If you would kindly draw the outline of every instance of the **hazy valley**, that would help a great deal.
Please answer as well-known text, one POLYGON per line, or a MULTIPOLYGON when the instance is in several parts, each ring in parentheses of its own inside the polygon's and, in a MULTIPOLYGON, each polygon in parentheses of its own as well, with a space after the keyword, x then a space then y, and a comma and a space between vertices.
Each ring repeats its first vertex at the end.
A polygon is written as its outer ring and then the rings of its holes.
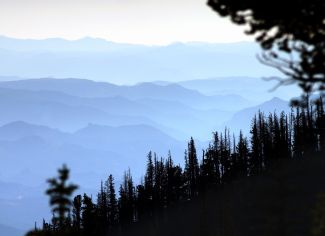
POLYGON ((281 88, 272 93, 267 92, 275 86, 276 81, 266 82, 261 79, 261 74, 269 74, 266 69, 251 59, 247 60, 248 54, 258 49, 250 43, 244 43, 225 45, 196 43, 190 44, 177 44, 161 47, 118 44, 95 39, 85 39, 71 42, 57 39, 40 41, 0 38, 0 74, 9 76, 0 76, 0 185, 7 190, 0 193, 0 232, 12 231, 11 226, 18 228, 18 233, 31 227, 34 220, 41 221, 43 216, 50 217, 46 200, 43 195, 45 187, 45 179, 54 174, 58 166, 66 162, 72 170, 72 180, 80 185, 80 192, 95 194, 95 187, 111 173, 120 181, 124 170, 130 167, 137 182, 144 174, 144 163, 147 153, 151 150, 157 153, 158 157, 166 157, 169 150, 176 162, 183 163, 185 147, 191 135, 195 139, 199 155, 201 149, 207 145, 212 136, 212 132, 221 131, 227 126, 236 134, 242 129, 247 135, 251 118, 260 110, 266 113, 285 110, 289 112, 288 99, 298 93, 290 87, 281 88), (238 69, 242 73, 250 76, 242 76, 229 67, 230 62, 235 59, 234 63, 248 70, 238 69), (222 77, 231 74, 236 77, 222 77), (25 202, 31 202, 27 208, 25 202), (35 220, 35 214, 41 218, 35 220), (22 218, 15 217, 22 214, 22 218))

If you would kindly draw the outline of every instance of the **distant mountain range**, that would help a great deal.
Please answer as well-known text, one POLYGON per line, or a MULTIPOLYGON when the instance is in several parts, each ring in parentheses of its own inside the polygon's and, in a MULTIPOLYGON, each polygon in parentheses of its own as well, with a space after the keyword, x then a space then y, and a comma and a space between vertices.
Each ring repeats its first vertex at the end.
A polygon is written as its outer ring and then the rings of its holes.
POLYGON ((204 95, 193 89, 187 89, 177 84, 159 85, 152 83, 141 83, 131 86, 120 86, 108 83, 100 82, 95 82, 90 80, 70 79, 48 79, 36 79, 1 82, 1 88, 7 88, 28 90, 35 91, 53 91, 62 92, 73 96, 94 98, 109 97, 114 97, 118 96, 134 100, 139 99, 151 98, 169 101, 178 101, 190 106, 203 109, 216 108, 228 110, 235 110, 239 107, 249 106, 251 103, 239 95, 216 95, 210 96, 204 95), (236 107, 229 107, 229 103, 234 102, 236 99, 236 107))
POLYGON ((250 77, 239 76, 235 77, 220 77, 205 79, 188 80, 179 82, 177 83, 185 88, 194 89, 202 93, 207 95, 226 94, 234 94, 239 95, 251 100, 259 101, 268 100, 274 97, 279 97, 286 100, 290 100, 292 98, 300 95, 301 91, 296 85, 281 86, 275 89, 274 88, 278 84, 280 77, 268 77, 258 78, 250 77))
POLYGON ((0 82, 0 111, 2 115, 0 119, 0 153, 4 158, 5 164, 11 168, 2 169, 1 174, 17 181, 23 181, 35 182, 39 177, 36 173, 44 176, 50 170, 64 162, 68 162, 74 167, 78 167, 78 172, 92 172, 102 173, 111 169, 115 174, 119 174, 128 166, 134 167, 138 172, 136 176, 142 174, 141 166, 137 166, 137 161, 144 158, 149 150, 157 151, 161 155, 165 155, 170 149, 177 160, 182 161, 182 154, 187 140, 192 136, 204 142, 210 139, 212 131, 221 130, 226 126, 236 133, 241 129, 248 134, 250 119, 260 110, 266 112, 280 111, 289 109, 287 102, 276 98, 256 106, 250 101, 236 95, 221 95, 207 96, 195 90, 185 88, 177 84, 159 85, 152 83, 143 83, 132 86, 119 86, 107 83, 76 79, 35 79, 5 82, 0 82), (29 168, 33 174, 26 178, 20 174, 29 168), (34 163, 42 163, 43 167, 40 171, 34 168, 34 163), (87 163, 95 158, 97 163, 90 168, 87 163), (34 160, 26 159, 27 155, 34 160))
POLYGON ((259 111, 260 112, 263 112, 265 116, 267 116, 271 113, 274 114, 272 113, 280 114, 282 111, 288 114, 289 113, 291 109, 288 102, 280 99, 278 98, 274 98, 261 104, 260 105, 244 109, 237 112, 233 115, 231 119, 224 124, 223 125, 231 129, 231 131, 237 133, 237 135, 241 129, 245 135, 249 134, 250 126, 252 119, 256 113, 257 115, 259 111))
POLYGON ((250 120, 258 110, 268 112, 288 110, 288 99, 300 93, 291 87, 281 88, 272 93, 267 93, 276 83, 261 81, 262 76, 280 76, 274 69, 261 65, 255 57, 260 50, 256 44, 247 42, 223 44, 197 43, 177 43, 165 46, 150 46, 115 43, 100 39, 88 38, 72 41, 60 39, 32 40, 14 39, 0 36, 0 128, 0 236, 21 236, 23 231, 32 227, 34 221, 40 222, 43 216, 50 217, 46 197, 44 199, 45 179, 55 174, 58 167, 65 163, 72 169, 72 181, 80 184, 80 191, 95 194, 89 187, 95 187, 112 172, 118 185, 124 170, 130 167, 136 182, 143 175, 146 156, 150 150, 157 152, 158 157, 166 156, 169 149, 176 162, 183 163, 184 151, 188 139, 193 135, 198 151, 206 146, 213 131, 223 130, 226 125, 233 131, 238 133, 241 128, 246 134, 249 129, 250 120))
POLYGON ((45 179, 50 171, 54 172, 57 167, 64 163, 66 163, 73 168, 78 175, 94 172, 95 174, 92 178, 76 179, 79 184, 90 187, 96 185, 99 176, 105 177, 110 172, 117 176, 121 176, 124 170, 128 167, 134 168, 135 176, 141 176, 143 173, 143 166, 138 164, 140 160, 144 161, 148 152, 152 149, 161 155, 166 155, 169 149, 175 155, 175 159, 181 162, 183 158, 183 151, 185 144, 174 139, 160 131, 152 127, 144 125, 138 125, 114 127, 94 125, 90 125, 74 133, 64 133, 44 126, 34 125, 23 122, 14 122, 0 127, 0 151, 2 163, 1 174, 2 178, 8 181, 14 181, 30 185, 40 182, 39 176, 45 179), (24 177, 24 171, 31 171, 30 175, 24 177), (42 165, 41 169, 37 168, 42 165))
MULTIPOLYGON (((237 133, 241 129, 247 133, 249 129, 250 120, 258 110, 270 112, 290 109, 287 102, 277 98, 256 106, 255 103, 236 95, 218 95, 208 96, 192 89, 185 88, 177 84, 160 85, 153 83, 143 83, 132 86, 120 86, 107 83, 76 79, 34 79, 4 82, 0 82, 0 126, 0 152, 13 166, 2 171, 16 169, 15 174, 18 182, 20 174, 24 169, 33 168, 33 162, 25 161, 25 156, 33 156, 35 162, 40 163, 44 161, 44 170, 53 168, 66 160, 70 160, 73 166, 80 164, 80 172, 85 171, 89 167, 86 163, 91 156, 97 160, 98 166, 92 166, 100 172, 105 172, 109 164, 103 164, 109 159, 110 164, 116 166, 116 173, 121 173, 126 166, 137 166, 136 162, 139 158, 143 159, 149 150, 157 151, 161 155, 165 155, 170 148, 181 161, 186 141, 192 136, 204 142, 209 140, 213 131, 220 130, 227 126, 237 133), (134 158, 129 157, 131 152, 134 158)), ((34 177, 30 174, 30 182, 34 181, 34 177)))
POLYGON ((31 123, 44 125, 70 132, 83 128, 89 123, 113 126, 144 124, 155 127, 178 139, 185 139, 192 135, 200 139, 209 139, 211 130, 229 119, 233 113, 239 110, 256 104, 256 102, 250 101, 237 95, 221 95, 207 96, 195 90, 187 89, 177 84, 165 85, 159 85, 152 83, 144 83, 131 86, 119 86, 107 83, 76 79, 35 79, 33 80, 25 80, 5 82, 0 82, 0 111, 4 115, 0 117, 0 125, 19 120, 31 123), (188 127, 192 127, 190 132, 188 127))
POLYGON ((176 162, 182 163, 187 140, 192 136, 196 139, 197 150, 205 147, 214 130, 222 131, 226 125, 233 131, 238 133, 241 128, 247 134, 251 119, 257 111, 271 112, 289 109, 288 102, 279 98, 274 98, 267 101, 262 98, 258 100, 243 98, 239 93, 239 87, 244 85, 238 85, 238 93, 215 93, 208 91, 209 85, 220 89, 227 86, 225 81, 218 86, 216 81, 207 80, 175 83, 165 82, 141 83, 131 86, 121 86, 109 83, 77 79, 41 79, 19 80, 13 77, 10 81, 0 82, 0 188, 8 191, 0 191, 0 225, 0 236, 5 232, 19 233, 10 226, 26 229, 34 222, 32 214, 22 214, 23 211, 32 212, 31 208, 38 206, 35 214, 47 216, 48 207, 43 195, 45 187, 44 180, 52 175, 62 163, 67 163, 72 170, 72 181, 78 183, 87 192, 93 193, 89 187, 99 186, 101 179, 105 179, 110 172, 114 175, 118 184, 125 169, 130 167, 136 181, 143 175, 146 156, 150 150, 157 152, 159 158, 166 155, 169 149, 176 162), (36 192, 30 197, 27 192, 36 192), (11 189, 7 187, 10 182, 11 189))
POLYGON ((150 46, 114 43, 100 39, 88 38, 72 41, 60 39, 30 40, 14 39, 0 36, 0 75, 17 76, 25 78, 55 77, 60 78, 76 77, 122 84, 129 84, 141 81, 149 81, 160 80, 175 81, 231 75, 236 76, 245 75, 255 77, 280 75, 276 70, 260 64, 256 58, 256 54, 260 51, 258 44, 247 42, 223 44, 199 43, 177 43, 166 46, 150 46))

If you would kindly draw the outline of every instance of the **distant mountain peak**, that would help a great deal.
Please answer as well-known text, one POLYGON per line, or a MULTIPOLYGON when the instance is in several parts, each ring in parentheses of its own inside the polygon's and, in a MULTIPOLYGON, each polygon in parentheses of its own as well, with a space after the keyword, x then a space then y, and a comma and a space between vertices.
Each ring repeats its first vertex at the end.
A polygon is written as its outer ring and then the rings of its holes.
POLYGON ((34 124, 24 121, 20 120, 17 120, 3 125, 3 126, 0 127, 0 131, 8 130, 13 131, 15 130, 19 132, 23 132, 27 130, 40 130, 56 132, 62 132, 58 129, 51 128, 49 127, 44 125, 34 124))
POLYGON ((269 101, 284 101, 284 100, 278 97, 274 97, 269 101))
POLYGON ((286 101, 278 97, 273 97, 273 98, 263 103, 265 104, 274 103, 278 104, 279 103, 284 104, 288 104, 288 101, 286 101))

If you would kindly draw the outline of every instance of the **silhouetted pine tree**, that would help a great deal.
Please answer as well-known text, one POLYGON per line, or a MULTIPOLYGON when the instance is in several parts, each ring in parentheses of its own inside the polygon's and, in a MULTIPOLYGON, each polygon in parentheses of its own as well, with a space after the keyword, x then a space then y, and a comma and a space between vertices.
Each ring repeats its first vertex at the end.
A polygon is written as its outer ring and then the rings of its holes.
POLYGON ((187 181, 186 181, 188 185, 188 198, 192 198, 198 194, 199 171, 199 166, 197 157, 196 152, 195 144, 193 138, 191 138, 188 144, 187 154, 186 158, 187 166, 185 167, 185 171, 184 175, 187 181))
POLYGON ((209 153, 209 147, 206 152, 203 149, 202 161, 201 159, 200 170, 200 182, 199 180, 200 186, 200 191, 204 191, 212 181, 210 178, 211 178, 211 173, 215 172, 212 170, 213 166, 211 155, 211 153, 209 153))
POLYGON ((229 130, 226 127, 224 134, 222 132, 220 135, 220 145, 219 143, 220 151, 220 155, 221 183, 225 183, 229 181, 230 181, 232 173, 231 172, 231 161, 232 163, 231 156, 231 147, 229 130))
MULTIPOLYGON (((140 194, 144 199, 143 198, 144 204, 144 212, 148 213, 147 214, 152 216, 153 212, 153 194, 154 188, 154 166, 152 158, 152 152, 150 151, 147 156, 147 164, 146 173, 144 179, 144 191, 142 196, 140 192, 140 194)), ((141 188, 140 191, 141 193, 141 188)))
POLYGON ((123 184, 121 184, 119 194, 120 195, 118 203, 119 207, 119 215, 122 226, 125 225, 129 224, 135 221, 136 220, 135 207, 135 190, 131 174, 130 169, 126 172, 125 171, 124 177, 123 184))
POLYGON ((111 228, 112 228, 117 225, 118 221, 118 204, 116 196, 114 181, 114 179, 112 175, 110 174, 106 182, 106 192, 108 211, 108 223, 110 227, 111 228))
POLYGON ((209 146, 205 152, 204 150, 200 169, 200 176, 201 174, 200 182, 201 188, 204 189, 210 185, 217 185, 221 183, 221 175, 220 170, 224 171, 223 170, 224 166, 222 165, 221 164, 220 159, 221 153, 220 148, 223 144, 223 140, 221 146, 220 143, 219 136, 218 132, 214 132, 216 133, 213 133, 213 140, 209 145, 209 146))
POLYGON ((249 151, 248 142, 247 138, 244 137, 242 131, 240 131, 239 138, 239 140, 236 147, 238 161, 237 162, 238 167, 237 170, 239 175, 242 176, 247 176, 248 167, 249 151))
POLYGON ((166 187, 166 179, 165 175, 166 173, 164 169, 164 162, 162 158, 159 161, 155 156, 155 164, 154 187, 154 201, 156 209, 161 208, 165 205, 165 192, 164 188, 166 187))
POLYGON ((213 135, 213 141, 211 147, 212 148, 208 150, 210 158, 212 159, 211 162, 212 162, 211 173, 209 174, 213 175, 211 177, 212 183, 216 184, 220 184, 221 183, 221 179, 220 166, 221 165, 220 160, 220 143, 219 139, 218 132, 215 132, 213 135))
POLYGON ((168 153, 167 161, 166 159, 164 170, 165 171, 164 176, 164 187, 165 205, 167 206, 171 204, 173 202, 177 201, 176 190, 176 188, 180 186, 176 186, 174 185, 176 184, 175 181, 176 181, 175 176, 175 169, 171 154, 170 150, 168 153))
POLYGON ((73 225, 74 229, 78 232, 80 232, 81 228, 81 221, 82 203, 82 199, 81 195, 78 195, 74 197, 73 202, 73 211, 72 209, 73 225))
POLYGON ((174 165, 170 151, 169 150, 168 155, 168 156, 165 162, 164 168, 163 179, 163 189, 164 203, 164 207, 165 207, 178 201, 181 199, 182 195, 183 178, 182 174, 183 174, 182 168, 179 165, 177 166, 174 165))
POLYGON ((262 153, 261 148, 261 142, 259 134, 260 133, 258 123, 257 117, 255 116, 253 120, 251 129, 250 134, 251 132, 251 156, 249 162, 249 175, 254 175, 258 174, 261 170, 261 162, 262 164, 261 158, 262 160, 261 153, 262 153))
POLYGON ((77 189, 77 185, 71 184, 67 184, 69 177, 69 170, 65 165, 60 169, 58 169, 59 176, 56 178, 52 178, 47 181, 49 183, 49 187, 45 193, 50 196, 50 205, 52 206, 53 218, 53 224, 58 227, 56 229, 60 231, 70 226, 69 223, 69 215, 71 206, 71 202, 70 198, 73 192, 77 189))
POLYGON ((106 190, 104 187, 103 182, 101 182, 101 187, 100 191, 97 196, 97 207, 96 205, 97 215, 96 219, 97 227, 97 231, 100 235, 105 234, 108 230, 109 221, 108 217, 109 215, 107 191, 106 190))
POLYGON ((303 134, 302 119, 300 109, 298 106, 296 109, 296 113, 293 119, 294 132, 293 145, 293 156, 297 158, 302 157, 303 153, 303 149, 304 143, 303 137, 304 133, 303 134))
POLYGON ((146 196, 146 192, 145 187, 143 181, 142 183, 142 180, 140 184, 136 186, 136 203, 137 219, 140 220, 144 219, 150 210, 151 213, 151 211, 146 204, 147 202, 146 196))
POLYGON ((84 234, 89 236, 96 235, 96 223, 97 217, 96 206, 93 202, 91 197, 90 197, 86 194, 85 193, 83 197, 82 214, 82 226, 84 234))

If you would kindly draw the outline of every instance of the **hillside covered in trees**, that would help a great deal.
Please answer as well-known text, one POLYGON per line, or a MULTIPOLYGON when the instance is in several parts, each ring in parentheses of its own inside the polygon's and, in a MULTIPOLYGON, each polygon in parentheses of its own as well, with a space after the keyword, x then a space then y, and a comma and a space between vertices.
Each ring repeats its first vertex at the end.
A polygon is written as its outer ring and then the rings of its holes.
POLYGON ((201 153, 196 147, 192 137, 184 154, 185 166, 175 165, 171 153, 165 158, 159 157, 153 152, 148 152, 146 172, 141 182, 136 185, 129 170, 125 172, 123 183, 116 189, 112 174, 102 184, 97 196, 79 195, 70 198, 77 186, 68 183, 69 171, 64 165, 59 171, 59 177, 48 180, 50 186, 47 191, 53 211, 52 222, 43 221, 43 226, 28 233, 27 236, 68 235, 81 235, 85 236, 102 235, 247 235, 324 235, 324 197, 320 194, 318 201, 313 197, 325 189, 321 184, 324 178, 321 174, 324 166, 325 136, 325 114, 322 98, 314 102, 308 103, 305 108, 295 108, 288 114, 264 114, 260 112, 252 119, 250 137, 246 137, 241 133, 237 136, 231 135, 227 127, 223 133, 215 132, 210 145, 201 153), (312 213, 307 211, 314 202, 318 204, 312 213), (319 221, 312 221, 312 215, 318 215, 319 221))

